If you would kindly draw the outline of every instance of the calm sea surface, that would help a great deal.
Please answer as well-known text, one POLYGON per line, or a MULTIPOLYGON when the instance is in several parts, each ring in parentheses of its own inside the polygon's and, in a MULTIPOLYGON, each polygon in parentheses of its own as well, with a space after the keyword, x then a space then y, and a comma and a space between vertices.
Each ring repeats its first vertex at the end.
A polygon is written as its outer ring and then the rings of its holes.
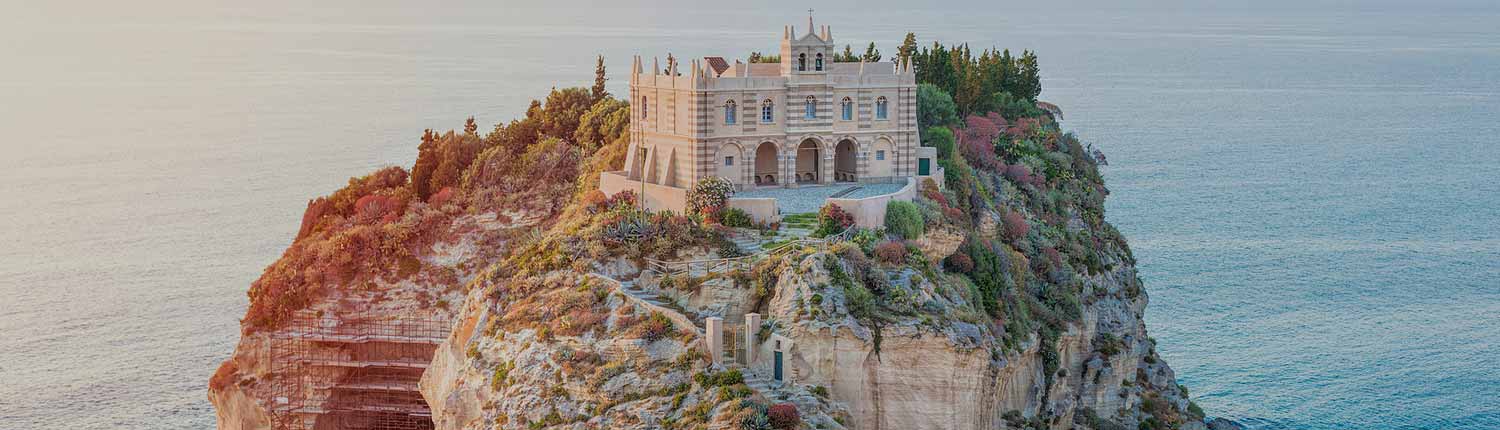
MULTIPOLYGON (((1039 51, 1045 77, 1043 98, 1063 106, 1069 127, 1109 154, 1110 220, 1129 237, 1153 300, 1146 317, 1162 352, 1205 410, 1265 429, 1500 429, 1500 124, 1500 6, 1316 8, 1313 1, 1277 8, 1179 9, 981 4, 922 10, 868 4, 819 4, 819 24, 832 24, 839 43, 875 43, 889 55, 907 30, 932 39, 1039 51)), ((589 84, 595 54, 607 56, 614 91, 623 92, 631 54, 736 57, 776 49, 782 24, 805 23, 805 4, 788 2, 751 10, 678 11, 668 8, 568 5, 565 12, 483 2, 437 6, 317 2, 321 6, 211 6, 187 1, 149 5, 12 4, 0 21, 0 239, 0 429, 115 428, 204 429, 216 423, 205 394, 207 377, 234 348, 248 284, 290 243, 306 201, 383 164, 410 165, 422 128, 456 128, 471 114, 487 125, 512 118, 551 87, 589 84)))

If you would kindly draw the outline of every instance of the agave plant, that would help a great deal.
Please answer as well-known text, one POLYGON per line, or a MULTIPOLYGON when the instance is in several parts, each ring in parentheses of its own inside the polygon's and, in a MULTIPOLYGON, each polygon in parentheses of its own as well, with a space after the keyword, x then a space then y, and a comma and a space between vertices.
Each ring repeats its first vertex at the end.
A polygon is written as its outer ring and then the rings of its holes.
POLYGON ((620 242, 628 241, 632 241, 651 234, 653 229, 652 223, 648 220, 640 216, 633 215, 626 217, 611 225, 605 226, 604 231, 604 237, 609 240, 620 242))
POLYGON ((768 417, 763 411, 754 414, 748 415, 741 420, 740 425, 740 430, 772 430, 768 417))

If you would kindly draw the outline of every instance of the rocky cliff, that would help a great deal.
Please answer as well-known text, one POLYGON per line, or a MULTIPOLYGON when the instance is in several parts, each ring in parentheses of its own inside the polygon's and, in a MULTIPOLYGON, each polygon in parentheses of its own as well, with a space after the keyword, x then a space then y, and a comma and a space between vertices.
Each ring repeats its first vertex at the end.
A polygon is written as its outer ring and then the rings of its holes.
POLYGON ((638 210, 630 193, 607 197, 595 191, 598 174, 623 163, 625 103, 567 88, 532 106, 526 117, 481 136, 471 122, 462 133, 424 135, 416 166, 381 170, 310 204, 297 240, 253 287, 241 343, 209 384, 221 429, 373 425, 356 419, 416 419, 436 428, 678 428, 1037 429, 1203 428, 1203 416, 1159 356, 1141 318, 1148 300, 1124 239, 1103 218, 1104 184, 1092 155, 1045 114, 1024 118, 986 117, 996 134, 959 133, 959 142, 938 143, 947 182, 924 184, 917 201, 894 210, 883 229, 853 229, 846 214, 827 209, 810 228, 746 223, 711 204, 700 214, 649 213, 638 210), (436 336, 400 335, 331 339, 329 333, 357 322, 385 328, 438 321, 443 329, 436 336), (359 394, 379 381, 381 390, 412 393, 418 405, 400 396, 359 394), (710 356, 705 341, 728 335, 723 356, 710 356), (671 266, 672 262, 723 258, 721 266, 671 266), (408 373, 365 370, 370 363, 418 370, 408 373), (722 318, 732 329, 713 333, 708 317, 722 318), (363 342, 398 345, 372 349, 363 342))

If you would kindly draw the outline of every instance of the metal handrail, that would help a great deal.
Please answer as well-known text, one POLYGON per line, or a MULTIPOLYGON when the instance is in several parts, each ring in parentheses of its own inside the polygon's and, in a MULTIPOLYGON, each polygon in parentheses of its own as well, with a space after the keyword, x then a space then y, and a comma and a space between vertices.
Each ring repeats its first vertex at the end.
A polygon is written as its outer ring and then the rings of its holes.
POLYGON ((647 264, 653 269, 664 274, 675 274, 690 271, 694 265, 702 265, 705 271, 711 271, 710 267, 732 264, 747 265, 749 261, 765 256, 773 255, 790 249, 795 246, 814 245, 821 245, 840 242, 849 240, 853 235, 855 228, 851 227, 837 234, 822 238, 812 239, 803 238, 787 242, 770 249, 764 249, 758 252, 744 256, 710 259, 674 261, 664 261, 646 257, 647 264))

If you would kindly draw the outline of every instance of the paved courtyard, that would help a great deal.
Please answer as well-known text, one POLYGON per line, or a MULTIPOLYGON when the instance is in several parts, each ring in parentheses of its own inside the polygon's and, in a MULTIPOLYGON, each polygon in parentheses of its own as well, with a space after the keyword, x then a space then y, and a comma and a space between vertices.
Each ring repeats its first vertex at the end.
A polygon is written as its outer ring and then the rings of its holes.
POLYGON ((798 188, 764 187, 735 193, 733 197, 752 198, 773 198, 777 200, 777 206, 782 215, 789 214, 817 212, 828 198, 845 191, 854 190, 841 198, 864 198, 893 193, 900 190, 905 184, 901 183, 877 183, 875 184, 845 184, 802 186, 798 188))

